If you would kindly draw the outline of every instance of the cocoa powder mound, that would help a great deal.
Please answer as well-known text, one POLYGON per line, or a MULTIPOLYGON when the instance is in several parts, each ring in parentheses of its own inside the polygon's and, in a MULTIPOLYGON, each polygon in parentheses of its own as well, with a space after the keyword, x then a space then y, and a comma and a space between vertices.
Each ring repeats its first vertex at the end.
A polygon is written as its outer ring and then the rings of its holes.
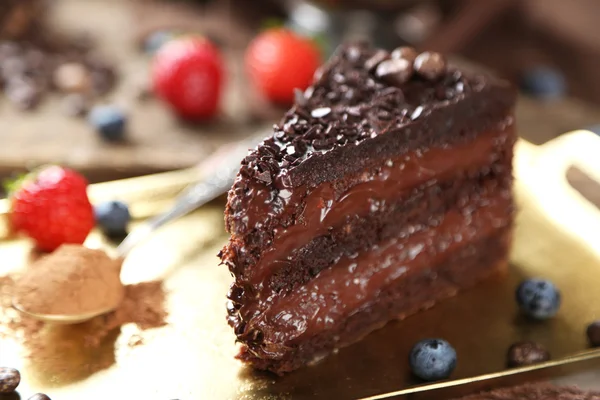
POLYGON ((129 323, 134 323, 142 330, 160 327, 166 325, 167 312, 165 308, 165 294, 161 281, 150 281, 126 286, 124 299, 116 310, 108 314, 96 318, 86 323, 91 329, 86 329, 85 340, 87 346, 98 346, 102 340, 112 331, 124 324, 129 323))
MULTIPOLYGON (((166 296, 162 281, 154 281, 124 286, 124 298, 116 310, 83 323, 74 325, 60 325, 52 326, 23 315, 11 306, 11 297, 16 287, 13 278, 9 276, 0 277, 0 337, 6 337, 18 340, 24 344, 26 349, 39 360, 40 350, 50 347, 60 347, 61 343, 56 342, 57 334, 51 330, 60 330, 60 341, 67 343, 69 347, 78 346, 85 348, 97 348, 103 345, 109 336, 112 341, 117 337, 111 334, 118 330, 122 325, 130 323, 136 324, 140 331, 165 326, 168 314, 165 307, 166 296)), ((132 339, 128 341, 133 346, 141 345, 143 338, 132 339)))
POLYGON ((122 260, 110 258, 106 253, 100 250, 89 249, 79 245, 64 245, 50 254, 42 257, 33 263, 22 277, 17 280, 14 293, 16 302, 20 308, 32 313, 54 315, 74 315, 92 313, 99 311, 115 309, 122 301, 124 297, 124 289, 120 279, 122 260))

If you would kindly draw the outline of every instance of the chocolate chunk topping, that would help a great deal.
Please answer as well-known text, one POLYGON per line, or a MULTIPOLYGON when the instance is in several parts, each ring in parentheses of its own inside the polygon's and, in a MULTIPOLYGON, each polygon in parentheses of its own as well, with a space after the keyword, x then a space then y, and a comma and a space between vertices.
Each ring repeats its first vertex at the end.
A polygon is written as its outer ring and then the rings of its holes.
POLYGON ((15 80, 10 81, 6 88, 6 94, 8 99, 16 106, 20 109, 26 111, 34 109, 39 104, 40 98, 39 92, 34 84, 29 80, 13 79, 15 80))
POLYGON ((418 55, 418 53, 414 48, 404 46, 406 47, 400 47, 395 49, 391 54, 391 58, 394 59, 403 59, 408 61, 412 64, 418 55))
POLYGON ((416 72, 425 78, 431 80, 436 80, 440 78, 446 71, 446 62, 445 58, 441 54, 434 52, 424 52, 417 56, 414 62, 414 68, 416 72))
POLYGON ((327 107, 323 107, 323 108, 314 109, 311 113, 311 116, 314 118, 321 118, 326 116, 331 112, 331 108, 327 107))
POLYGON ((413 120, 425 116, 442 102, 466 95, 475 88, 481 88, 482 77, 466 77, 456 70, 447 70, 445 60, 436 53, 423 53, 411 64, 411 58, 416 54, 413 48, 405 47, 395 49, 392 59, 389 52, 371 48, 361 43, 354 43, 339 48, 328 62, 315 73, 314 83, 303 92, 295 90, 295 104, 274 127, 273 135, 245 159, 240 173, 244 177, 252 178, 255 182, 269 186, 283 178, 282 170, 292 169, 311 156, 332 150, 337 147, 360 142, 391 130, 400 128, 413 120), (418 65, 420 69, 418 77, 413 68, 418 65))
POLYGON ((390 56, 388 52, 384 50, 378 50, 365 62, 364 66, 367 71, 371 71, 375 69, 380 63, 388 59, 390 56))
POLYGON ((295 103, 301 106, 305 106, 306 104, 306 100, 305 95, 303 91, 297 88, 295 88, 294 91, 294 95, 295 103))
POLYGON ((519 342, 512 345, 509 349, 507 355, 507 363, 509 367, 516 367, 530 365, 550 360, 550 354, 542 345, 534 342, 527 341, 525 342, 519 342))
POLYGON ((399 86, 405 83, 411 78, 413 71, 412 63, 405 59, 393 59, 384 61, 378 65, 375 75, 389 84, 399 86))

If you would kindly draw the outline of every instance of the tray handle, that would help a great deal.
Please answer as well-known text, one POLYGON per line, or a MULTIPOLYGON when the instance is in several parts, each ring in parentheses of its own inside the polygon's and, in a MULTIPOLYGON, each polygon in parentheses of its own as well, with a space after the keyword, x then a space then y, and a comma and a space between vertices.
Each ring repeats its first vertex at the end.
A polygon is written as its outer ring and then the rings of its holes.
POLYGON ((536 197, 537 203, 556 222, 565 229, 570 231, 596 249, 600 249, 600 236, 598 232, 600 225, 600 210, 569 183, 567 179, 567 172, 570 167, 576 167, 600 184, 600 138, 590 131, 578 130, 563 135, 546 143, 539 147, 534 161, 530 173, 535 174, 526 179, 527 185, 526 190, 532 195, 536 197))

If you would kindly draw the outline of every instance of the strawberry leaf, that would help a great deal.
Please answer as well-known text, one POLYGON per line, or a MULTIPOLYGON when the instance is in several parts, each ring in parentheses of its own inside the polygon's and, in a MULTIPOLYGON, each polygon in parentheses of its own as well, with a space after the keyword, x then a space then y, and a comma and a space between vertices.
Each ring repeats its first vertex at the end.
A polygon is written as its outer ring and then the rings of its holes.
POLYGON ((264 31, 271 29, 284 27, 285 24, 284 21, 278 18, 266 18, 261 24, 261 30, 264 31))
POLYGON ((2 186, 7 195, 7 197, 11 197, 13 193, 17 191, 23 184, 26 181, 30 178, 30 173, 23 173, 15 176, 11 178, 7 179, 2 182, 2 186))
POLYGON ((43 170, 53 165, 51 164, 48 164, 30 168, 27 172, 18 174, 14 174, 12 178, 8 178, 2 182, 2 186, 4 189, 8 197, 12 196, 18 190, 27 182, 36 180, 37 175, 43 170))

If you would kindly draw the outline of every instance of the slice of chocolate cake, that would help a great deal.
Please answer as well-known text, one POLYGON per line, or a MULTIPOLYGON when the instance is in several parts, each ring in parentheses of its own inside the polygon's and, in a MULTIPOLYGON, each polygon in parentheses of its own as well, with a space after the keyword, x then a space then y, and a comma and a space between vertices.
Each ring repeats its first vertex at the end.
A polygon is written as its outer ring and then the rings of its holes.
POLYGON ((528 384, 520 386, 499 389, 468 396, 457 400, 600 400, 600 392, 587 392, 575 387, 561 387, 545 383, 538 384, 528 384))
POLYGON ((391 320, 404 317, 472 285, 506 266, 513 217, 512 178, 511 164, 515 139, 513 112, 515 93, 507 83, 481 76, 469 75, 447 66, 444 58, 434 53, 415 54, 414 49, 404 48, 390 53, 356 44, 341 47, 327 64, 316 73, 314 84, 303 93, 298 91, 295 104, 274 129, 274 133, 247 156, 229 194, 225 220, 231 239, 219 255, 235 278, 228 297, 229 321, 243 346, 240 358, 258 368, 283 373, 320 359, 338 348, 356 341, 391 320))

